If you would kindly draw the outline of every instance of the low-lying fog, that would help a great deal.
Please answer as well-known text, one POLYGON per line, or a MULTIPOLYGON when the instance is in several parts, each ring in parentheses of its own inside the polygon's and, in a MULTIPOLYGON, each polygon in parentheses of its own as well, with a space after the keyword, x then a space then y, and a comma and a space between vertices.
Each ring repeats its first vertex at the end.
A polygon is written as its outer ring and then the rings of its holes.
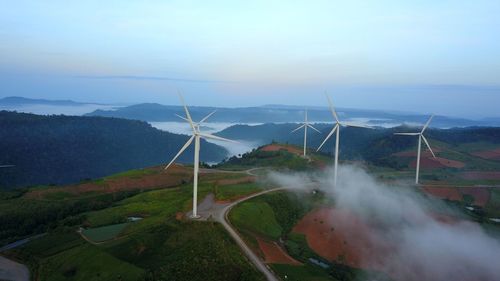
MULTIPOLYGON (((234 143, 214 140, 210 139, 206 139, 207 141, 221 146, 227 149, 229 154, 228 157, 241 154, 248 152, 262 144, 258 142, 253 142, 237 140, 240 143, 234 143)), ((149 122, 152 126, 158 129, 169 132, 179 134, 191 135, 192 131, 188 123, 184 122, 149 122)), ((216 133, 236 124, 232 123, 213 122, 211 123, 207 123, 201 126, 201 131, 207 133, 212 134, 216 133)), ((260 125, 258 124, 245 124, 248 125, 260 125)))
POLYGON ((362 264, 369 266, 378 263, 380 270, 400 280, 500 280, 500 241, 488 235, 479 224, 462 219, 440 220, 436 215, 436 209, 454 214, 442 201, 431 199, 423 195, 412 186, 399 183, 393 186, 380 182, 361 168, 353 166, 340 166, 337 187, 333 187, 332 168, 316 173, 271 173, 268 178, 277 185, 300 189, 314 181, 319 183, 319 188, 336 201, 335 208, 349 210, 368 224, 375 225, 367 235, 374 245, 388 245, 390 251, 373 253, 362 256, 362 264))

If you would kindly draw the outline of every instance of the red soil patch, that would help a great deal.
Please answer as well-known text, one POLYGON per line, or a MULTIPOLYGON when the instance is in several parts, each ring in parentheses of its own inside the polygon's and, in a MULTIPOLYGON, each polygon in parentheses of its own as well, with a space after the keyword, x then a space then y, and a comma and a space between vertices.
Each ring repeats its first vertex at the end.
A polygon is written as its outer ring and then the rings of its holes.
POLYGON ((433 196, 441 199, 445 199, 455 201, 461 201, 463 198, 458 188, 448 187, 435 187, 425 186, 424 188, 423 186, 423 191, 433 196))
MULTIPOLYGON (((465 163, 464 163, 460 161, 452 160, 440 157, 435 158, 431 156, 432 157, 422 157, 420 163, 420 167, 426 169, 447 168, 447 167, 452 168, 461 168, 465 167, 465 163)), ((413 168, 417 167, 416 166, 416 159, 410 163, 410 167, 413 168)))
POLYGON ((497 148, 497 149, 481 151, 478 151, 470 153, 470 154, 486 159, 496 160, 500 160, 500 148, 497 148))
POLYGON ((179 165, 172 165, 168 171, 164 171, 162 167, 147 168, 158 173, 135 176, 126 176, 106 179, 99 183, 91 182, 65 186, 34 190, 29 191, 24 195, 26 198, 37 199, 44 199, 45 196, 51 193, 64 192, 76 196, 88 193, 114 193, 122 191, 141 190, 145 190, 171 187, 179 185, 184 181, 189 181, 192 176, 192 170, 179 165))
POLYGON ((460 192, 465 195, 470 195, 474 197, 474 201, 473 203, 474 205, 483 207, 487 204, 490 198, 490 192, 488 188, 484 187, 463 187, 465 188, 460 188, 460 192))
POLYGON ((264 151, 270 151, 268 152, 275 151, 285 150, 287 151, 294 154, 301 155, 303 154, 303 151, 295 147, 291 146, 283 145, 272 144, 263 147, 259 150, 264 151))
POLYGON ((329 208, 321 208, 307 214, 293 229, 294 232, 305 234, 308 245, 319 255, 331 261, 337 261, 353 267, 361 267, 377 269, 381 258, 390 251, 390 245, 380 241, 376 242, 371 240, 369 234, 373 229, 362 221, 357 216, 346 210, 342 210, 329 208), (361 259, 375 261, 371 264, 363 264, 361 259))
POLYGON ((257 238, 258 243, 260 248, 264 255, 266 263, 279 264, 301 265, 302 264, 291 257, 279 246, 274 242, 268 242, 261 239, 257 238))
POLYGON ((469 180, 500 180, 500 171, 486 171, 488 172, 482 171, 470 171, 462 173, 462 178, 469 180))

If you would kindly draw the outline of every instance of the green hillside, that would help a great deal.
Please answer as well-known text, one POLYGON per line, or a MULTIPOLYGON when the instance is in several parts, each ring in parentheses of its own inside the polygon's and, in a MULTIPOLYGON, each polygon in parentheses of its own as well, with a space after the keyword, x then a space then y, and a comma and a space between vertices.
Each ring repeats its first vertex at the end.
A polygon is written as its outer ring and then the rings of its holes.
MULTIPOLYGON (((0 138, 3 142, 0 146, 0 165, 10 164, 16 166, 0 169, 0 188, 6 189, 25 186, 74 183, 86 179, 92 179, 123 171, 166 163, 173 157, 187 140, 188 136, 174 134, 158 130, 144 122, 113 118, 66 116, 48 116, 0 111, 0 138)), ((221 147, 202 140, 202 148, 200 156, 202 161, 219 161, 226 157, 227 151, 221 147)), ((180 162, 192 162, 193 150, 191 146, 179 159, 180 162)))

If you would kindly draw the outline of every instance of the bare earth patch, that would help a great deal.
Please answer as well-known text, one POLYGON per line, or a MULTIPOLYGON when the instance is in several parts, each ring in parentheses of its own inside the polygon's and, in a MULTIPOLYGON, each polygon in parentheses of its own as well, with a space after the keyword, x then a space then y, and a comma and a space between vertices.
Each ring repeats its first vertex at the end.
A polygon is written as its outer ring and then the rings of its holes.
POLYGON ((423 186, 423 191, 429 194, 438 198, 443 199, 455 201, 461 201, 463 198, 462 194, 461 194, 459 189, 454 187, 437 187, 425 186, 424 188, 423 186))
POLYGON ((276 151, 285 150, 291 153, 299 155, 302 155, 303 151, 295 147, 291 146, 274 144, 269 145, 265 146, 259 150, 264 151, 276 151))
POLYGON ((480 151, 476 151, 469 154, 471 154, 485 159, 496 160, 500 160, 500 148, 496 148, 498 149, 480 151))
POLYGON ((473 203, 474 205, 484 207, 488 202, 490 198, 490 192, 488 188, 484 187, 462 187, 464 188, 460 188, 460 192, 465 195, 470 195, 474 197, 474 201, 473 203))
POLYGON ((301 265, 301 263, 297 261, 290 256, 279 246, 274 242, 268 242, 260 238, 256 238, 258 242, 259 247, 264 255, 266 263, 271 264, 284 264, 297 265, 301 265))
MULTIPOLYGON (((447 168, 461 168, 465 167, 465 163, 464 163, 460 161, 452 160, 440 157, 435 158, 431 156, 432 157, 423 157, 421 158, 420 167, 426 169, 447 168)), ((416 167, 416 160, 413 160, 410 164, 411 169, 416 167)))
POLYGON ((52 193, 61 193, 61 192, 76 196, 82 195, 86 193, 114 193, 122 191, 141 190, 147 190, 151 189, 171 187, 179 185, 184 181, 189 181, 192 176, 192 169, 177 165, 172 165, 167 172, 161 167, 147 168, 154 173, 136 176, 124 176, 113 178, 103 179, 102 181, 88 182, 72 185, 32 190, 26 193, 24 196, 31 199, 45 199, 46 196, 52 193))

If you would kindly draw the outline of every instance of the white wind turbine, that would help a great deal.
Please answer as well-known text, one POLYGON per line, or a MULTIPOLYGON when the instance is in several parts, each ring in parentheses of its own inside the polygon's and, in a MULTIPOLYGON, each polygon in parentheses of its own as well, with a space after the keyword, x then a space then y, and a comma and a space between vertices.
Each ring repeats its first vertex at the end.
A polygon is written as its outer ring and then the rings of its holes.
POLYGON ((434 116, 432 114, 420 132, 414 133, 395 133, 395 135, 417 136, 419 136, 418 143, 417 156, 416 171, 415 184, 419 184, 419 175, 420 163, 421 149, 421 145, 422 139, 435 159, 435 157, 436 157, 434 153, 431 148, 429 143, 423 134, 425 130, 426 130, 434 116))
POLYGON ((305 110, 305 120, 303 124, 302 122, 302 125, 292 131, 292 133, 302 128, 304 128, 304 143, 303 152, 303 156, 306 157, 307 139, 307 131, 308 127, 320 133, 320 131, 313 127, 308 121, 307 114, 307 110, 305 110))
POLYGON ((336 186, 337 179, 338 161, 339 149, 339 145, 340 127, 343 126, 355 127, 366 128, 370 128, 370 127, 339 121, 338 116, 335 110, 332 102, 329 96, 330 95, 325 94, 328 100, 330 110, 335 120, 335 125, 333 128, 319 147, 318 147, 317 151, 319 151, 329 138, 336 132, 335 150, 334 171, 334 186, 336 186))
POLYGON ((209 114, 198 122, 193 122, 191 116, 182 96, 179 94, 182 103, 186 114, 186 118, 178 115, 177 116, 187 121, 191 127, 193 134, 189 140, 185 144, 171 161, 165 168, 165 170, 169 168, 174 161, 186 150, 193 141, 195 141, 194 156, 194 168, 193 191, 193 209, 192 218, 199 218, 197 211, 197 200, 198 182, 199 162, 200 140, 201 138, 212 139, 222 141, 238 143, 234 141, 206 133, 202 133, 200 130, 200 125, 210 117, 215 111, 209 114))

